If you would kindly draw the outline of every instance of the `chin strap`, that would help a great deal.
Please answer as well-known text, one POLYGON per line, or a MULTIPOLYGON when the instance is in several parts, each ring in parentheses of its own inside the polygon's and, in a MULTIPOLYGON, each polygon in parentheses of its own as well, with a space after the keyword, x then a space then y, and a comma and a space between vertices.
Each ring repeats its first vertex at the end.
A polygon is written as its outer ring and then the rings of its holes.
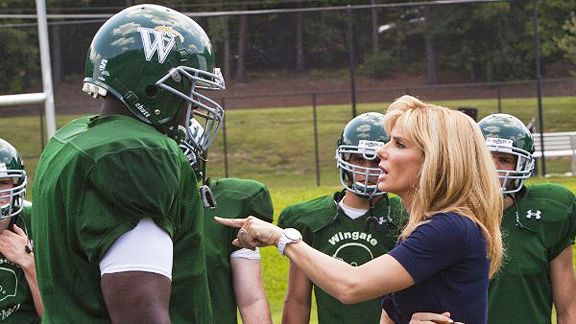
POLYGON ((197 176, 201 177, 201 184, 199 188, 200 195, 203 203, 203 207, 213 209, 217 207, 217 203, 213 194, 207 183, 208 183, 206 176, 207 152, 202 155, 197 154, 196 149, 186 142, 181 140, 179 146, 182 151, 186 157, 191 167, 194 171, 197 176))
POLYGON ((505 194, 504 197, 510 197, 511 201, 513 202, 511 207, 514 207, 515 211, 515 226, 520 229, 523 230, 527 231, 531 233, 536 233, 537 231, 532 229, 528 227, 523 224, 520 218, 518 209, 517 204, 516 196, 517 195, 509 193, 511 194, 505 194))
POLYGON ((366 219, 364 223, 364 231, 366 232, 370 231, 370 227, 374 227, 376 231, 380 231, 384 230, 384 225, 389 225, 393 223, 393 220, 391 216, 391 208, 389 199, 388 194, 384 194, 382 198, 386 200, 387 208, 387 216, 380 216, 374 215, 375 206, 374 197, 376 196, 370 196, 369 200, 369 210, 367 213, 368 217, 366 219))
POLYGON ((202 179, 202 184, 199 188, 204 207, 207 208, 213 209, 217 207, 217 203, 215 198, 208 184, 208 180, 206 176, 207 152, 205 152, 204 155, 199 157, 202 160, 199 164, 200 172, 202 179))
POLYGON ((199 188, 204 207, 207 208, 213 209, 217 207, 217 203, 213 194, 211 190, 207 184, 203 184, 199 188))
POLYGON ((9 229, 13 232, 13 225, 17 225, 16 222, 17 219, 20 219, 22 222, 21 226, 27 238, 27 242, 24 248, 26 252, 30 254, 34 251, 34 246, 33 242, 30 238, 27 228, 26 223, 24 219, 20 217, 20 214, 12 217, 9 225, 9 229))

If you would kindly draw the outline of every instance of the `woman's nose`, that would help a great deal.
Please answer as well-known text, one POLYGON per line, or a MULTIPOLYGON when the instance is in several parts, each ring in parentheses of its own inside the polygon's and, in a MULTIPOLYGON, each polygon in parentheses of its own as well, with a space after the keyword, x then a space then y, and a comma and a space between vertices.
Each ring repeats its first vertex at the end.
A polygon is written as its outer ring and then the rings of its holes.
POLYGON ((383 146, 379 147, 376 151, 377 156, 379 160, 385 159, 384 158, 384 156, 386 152, 386 148, 387 144, 386 144, 383 146))

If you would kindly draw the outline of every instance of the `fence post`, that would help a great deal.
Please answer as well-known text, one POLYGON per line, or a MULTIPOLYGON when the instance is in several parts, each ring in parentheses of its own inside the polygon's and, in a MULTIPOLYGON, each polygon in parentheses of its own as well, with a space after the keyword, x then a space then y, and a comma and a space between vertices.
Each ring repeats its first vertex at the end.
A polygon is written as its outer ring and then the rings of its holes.
POLYGON ((40 138, 41 144, 40 142, 41 152, 42 152, 45 146, 45 142, 44 125, 43 114, 43 110, 41 106, 38 106, 38 110, 40 119, 40 138))
POLYGON ((572 135, 571 137, 570 135, 570 146, 572 151, 571 162, 571 168, 572 176, 576 176, 576 135, 572 135))
POLYGON ((314 138, 315 154, 316 178, 316 184, 319 188, 320 184, 320 175, 319 154, 318 132, 317 127, 317 110, 316 93, 313 93, 312 96, 313 119, 314 138))
POLYGON ((502 112, 501 99, 501 84, 499 81, 497 84, 497 101, 498 113, 500 113, 502 112))
MULTIPOLYGON (((229 177, 228 162, 227 142, 226 123, 226 118, 224 118, 223 121, 223 141, 224 161, 224 175, 226 178, 229 177)), ((225 105, 225 98, 221 98, 221 105, 224 109, 225 105)))
POLYGON ((533 0, 532 21, 533 25, 535 62, 536 84, 536 89, 538 109, 539 122, 541 145, 541 151, 542 155, 541 160, 542 176, 546 177, 546 159, 545 155, 544 134, 545 127, 544 129, 541 84, 542 80, 540 58, 540 47, 538 14, 538 0, 533 0))
POLYGON ((356 100, 355 77, 355 66, 354 43, 353 18, 353 12, 349 4, 347 9, 348 15, 348 28, 349 62, 350 84, 352 114, 352 118, 356 117, 357 114, 356 109, 356 100))

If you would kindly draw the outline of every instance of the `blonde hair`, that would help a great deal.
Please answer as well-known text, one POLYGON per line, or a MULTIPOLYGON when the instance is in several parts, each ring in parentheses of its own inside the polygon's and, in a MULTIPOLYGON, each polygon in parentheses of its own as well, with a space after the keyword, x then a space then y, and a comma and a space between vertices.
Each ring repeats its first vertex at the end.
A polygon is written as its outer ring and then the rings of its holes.
POLYGON ((406 95, 397 99, 389 106, 384 122, 387 133, 398 126, 405 138, 416 144, 423 153, 423 163, 420 173, 419 182, 415 190, 412 206, 405 206, 411 211, 409 220, 399 239, 405 239, 420 225, 424 223, 437 213, 455 212, 473 220, 481 229, 487 244, 487 251, 490 262, 490 277, 496 272, 502 263, 503 247, 500 229, 503 206, 502 196, 494 164, 479 127, 472 119, 463 113, 443 107, 425 103, 411 96, 406 95))

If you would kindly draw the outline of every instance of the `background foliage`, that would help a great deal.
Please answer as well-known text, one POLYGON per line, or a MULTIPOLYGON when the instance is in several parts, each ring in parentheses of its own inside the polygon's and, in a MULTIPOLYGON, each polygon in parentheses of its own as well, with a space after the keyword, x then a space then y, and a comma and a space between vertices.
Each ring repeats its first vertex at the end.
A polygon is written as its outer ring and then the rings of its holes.
MULTIPOLYGON (((422 6, 354 10, 349 18, 346 10, 317 11, 300 13, 277 13, 241 16, 203 17, 195 18, 208 32, 216 49, 217 57, 229 79, 244 80, 248 72, 269 71, 303 71, 317 69, 340 69, 348 66, 348 19, 353 20, 356 64, 364 65, 363 73, 384 77, 392 71, 411 71, 435 74, 439 71, 456 71, 475 81, 495 81, 528 79, 533 77, 534 53, 533 25, 531 20, 534 1, 512 1, 493 3, 433 6, 428 10, 422 6), (386 31, 374 34, 376 29, 386 24, 392 27, 386 31), (238 28, 243 21, 247 24, 245 29, 238 28), (245 48, 239 46, 241 39, 246 44, 245 48)), ((35 21, 28 19, 5 18, 0 20, 0 52, 1 58, 0 93, 19 93, 28 88, 39 85, 39 62, 35 21)), ((105 19, 82 20, 78 19, 53 19, 49 21, 55 84, 83 70, 84 53, 92 37, 105 19)), ((549 67, 574 59, 576 55, 566 44, 565 38, 573 34, 569 27, 571 14, 576 10, 576 0, 534 0, 538 2, 541 51, 545 77, 549 67)), ((370 1, 366 0, 290 0, 240 1, 235 0, 201 1, 164 0, 155 2, 188 13, 242 10, 255 10, 281 8, 302 9, 335 6, 400 3, 393 0, 370 1)), ((86 0, 47 0, 48 14, 101 13, 112 14, 131 4, 145 3, 150 1, 86 0)), ((34 2, 29 0, 5 0, 0 3, 0 12, 10 14, 35 13, 34 2)))

